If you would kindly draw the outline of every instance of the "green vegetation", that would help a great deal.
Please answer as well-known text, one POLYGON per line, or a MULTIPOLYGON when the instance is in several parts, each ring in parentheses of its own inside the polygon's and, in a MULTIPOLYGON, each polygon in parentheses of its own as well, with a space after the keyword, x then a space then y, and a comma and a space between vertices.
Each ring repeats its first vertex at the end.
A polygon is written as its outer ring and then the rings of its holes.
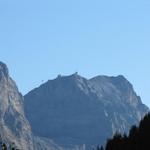
MULTIPOLYGON (((2 140, 1 140, 1 142, 0 142, 0 150, 20 150, 16 147, 15 143, 7 144, 5 142, 2 142, 2 140)), ((2 139, 2 138, 1 138, 2 139)))
POLYGON ((105 147, 105 149, 102 147, 97 147, 97 150, 150 150, 150 113, 149 113, 141 120, 139 126, 132 126, 132 127, 129 132, 129 134, 128 136, 124 134, 124 135, 119 134, 115 134, 112 139, 108 139, 107 143, 105 147))

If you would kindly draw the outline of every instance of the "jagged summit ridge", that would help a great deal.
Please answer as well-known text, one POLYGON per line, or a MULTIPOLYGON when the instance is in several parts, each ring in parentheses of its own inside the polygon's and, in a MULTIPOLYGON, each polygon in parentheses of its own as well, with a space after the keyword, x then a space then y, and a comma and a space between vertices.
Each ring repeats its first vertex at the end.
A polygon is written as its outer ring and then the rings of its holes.
POLYGON ((115 76, 108 77, 110 76, 98 76, 91 79, 90 78, 90 83, 92 84, 94 88, 97 92, 98 94, 101 93, 106 96, 109 95, 109 99, 114 101, 116 100, 129 103, 131 105, 137 105, 141 103, 141 99, 137 95, 133 88, 132 84, 122 75, 121 75, 114 77, 115 76), (114 96, 116 95, 117 97, 114 96))
MULTIPOLYGON (((121 101, 123 100, 131 104, 132 105, 136 105, 139 103, 141 103, 141 99, 136 94, 131 83, 122 75, 115 76, 111 76, 101 75, 88 79, 84 77, 83 77, 76 72, 76 73, 69 75, 58 75, 57 78, 49 80, 45 83, 40 86, 46 86, 49 84, 56 84, 56 87, 64 86, 68 86, 67 85, 71 87, 72 86, 77 88, 77 87, 85 93, 88 94, 96 94, 99 98, 103 98, 101 96, 103 95, 104 98, 104 96, 109 96, 111 101, 115 99, 119 100, 120 99, 121 101), (117 97, 121 96, 121 99, 116 98, 110 98, 117 94, 117 97), (133 100, 133 97, 137 97, 135 98, 133 100)), ((38 89, 37 87, 36 89, 38 89)))
POLYGON ((131 125, 136 124, 144 115, 144 114, 150 110, 142 103, 140 98, 136 94, 131 83, 124 77, 120 75, 116 77, 100 76, 95 77, 91 79, 87 79, 77 74, 73 74, 68 76, 60 76, 53 80, 50 80, 39 87, 34 89, 24 96, 25 100, 25 110, 27 118, 28 118, 34 133, 37 135, 42 136, 53 139, 58 145, 62 145, 65 147, 67 147, 85 144, 88 147, 102 143, 110 136, 117 131, 123 132, 125 131, 127 132, 131 125))

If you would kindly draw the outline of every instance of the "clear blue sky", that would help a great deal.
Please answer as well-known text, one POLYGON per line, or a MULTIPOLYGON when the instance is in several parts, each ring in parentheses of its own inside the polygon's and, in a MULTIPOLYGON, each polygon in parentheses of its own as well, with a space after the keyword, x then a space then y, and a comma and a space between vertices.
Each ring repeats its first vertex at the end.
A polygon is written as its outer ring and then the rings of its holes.
POLYGON ((83 76, 89 78, 98 75, 104 75, 115 76, 121 74, 125 76, 133 85, 138 95, 142 97, 143 102, 150 106, 150 25, 150 0, 128 0, 124 1, 118 0, 0 0, 0 60, 5 62, 9 67, 11 75, 17 83, 21 92, 24 94, 36 86, 40 84, 42 80, 46 81, 54 78, 59 74, 71 74, 77 71, 83 76))

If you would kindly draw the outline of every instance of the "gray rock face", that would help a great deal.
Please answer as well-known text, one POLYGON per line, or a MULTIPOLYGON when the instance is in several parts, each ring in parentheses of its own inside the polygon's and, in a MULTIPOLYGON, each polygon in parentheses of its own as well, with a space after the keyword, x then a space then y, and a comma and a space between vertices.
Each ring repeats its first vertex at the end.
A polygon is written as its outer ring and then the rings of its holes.
POLYGON ((10 145, 11 143, 15 143, 16 147, 20 149, 21 150, 63 150, 60 146, 56 145, 52 140, 46 138, 35 136, 32 133, 30 125, 24 114, 23 101, 23 96, 19 92, 17 87, 15 83, 9 76, 8 68, 7 67, 4 63, 0 62, 0 135, 2 138, 1 140, 7 144, 10 145))
POLYGON ((9 75, 7 66, 5 66, 7 65, 2 62, 0 62, 0 79, 2 79, 4 77, 8 78, 9 75))
POLYGON ((109 137, 113 135, 116 131, 123 132, 127 132, 131 125, 138 123, 141 118, 144 114, 148 112, 149 110, 141 101, 140 97, 136 95, 131 84, 122 76, 112 77, 102 76, 98 76, 94 78, 88 80, 76 74, 68 76, 59 77, 53 80, 50 80, 39 87, 35 89, 30 92, 24 97, 25 111, 27 117, 31 125, 34 134, 43 137, 50 138, 56 143, 66 148, 69 148, 77 146, 84 145, 88 148, 93 145, 102 144, 109 137))
POLYGON ((26 95, 24 100, 22 96, 19 92, 15 83, 9 76, 9 73, 7 67, 4 63, 0 62, 0 125, 1 129, 0 133, 4 141, 10 143, 14 142, 19 149, 26 150, 40 150, 44 149, 49 150, 82 150, 90 148, 93 145, 101 144, 109 137, 117 131, 123 132, 128 130, 130 126, 137 123, 145 113, 149 111, 147 107, 142 103, 140 97, 137 96, 133 89, 132 85, 122 76, 113 77, 99 76, 88 80, 76 74, 62 77, 60 76, 54 80, 50 80, 39 87, 33 90, 26 95), (25 104, 25 109, 26 115, 29 121, 26 118, 24 112, 23 104, 25 104), (32 127, 33 133, 35 134, 32 134, 31 128, 32 127))
POLYGON ((25 119, 24 111, 22 103, 23 102, 23 98, 21 94, 19 92, 14 81, 9 77, 9 75, 7 67, 4 63, 0 62, 0 129, 1 127, 0 132, 3 140, 7 143, 15 143, 17 147, 23 150, 31 150, 33 149, 32 136, 31 129, 29 124, 26 118, 25 119))

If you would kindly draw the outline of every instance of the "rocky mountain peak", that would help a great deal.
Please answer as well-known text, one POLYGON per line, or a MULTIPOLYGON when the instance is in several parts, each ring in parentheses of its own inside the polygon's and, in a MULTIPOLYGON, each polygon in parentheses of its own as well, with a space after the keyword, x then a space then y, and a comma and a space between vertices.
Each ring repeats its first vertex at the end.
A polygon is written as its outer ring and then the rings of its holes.
POLYGON ((64 78, 70 80, 68 79, 73 80, 82 78, 84 78, 77 73, 79 72, 76 72, 70 75, 63 75, 59 74, 56 79, 60 79, 64 78))
POLYGON ((136 94, 133 88, 131 83, 123 76, 112 77, 106 76, 98 76, 91 79, 87 79, 81 76, 76 73, 69 76, 60 76, 54 80, 50 80, 39 87, 33 90, 24 96, 25 112, 28 119, 31 124, 34 133, 37 135, 52 139, 59 145, 66 147, 86 144, 87 147, 92 145, 96 145, 104 142, 110 136, 117 131, 121 132, 128 131, 130 126, 137 123, 146 112, 148 112, 148 108, 144 105, 142 103, 140 99, 136 94))
POLYGON ((4 78, 2 77, 8 78, 9 76, 9 72, 7 67, 5 63, 4 65, 4 63, 0 61, 0 79, 4 78))
POLYGON ((9 72, 7 66, 2 62, 0 62, 0 124, 1 128, 0 135, 2 136, 2 140, 10 144, 10 143, 14 142, 18 148, 23 150, 27 149, 31 150, 33 149, 32 136, 31 129, 29 124, 25 116, 23 106, 23 98, 21 94, 19 92, 15 82, 9 77, 9 72))
POLYGON ((10 145, 15 142, 15 146, 19 149, 24 150, 39 150, 43 149, 52 150, 57 150, 59 149, 57 145, 49 139, 47 139, 39 137, 33 135, 30 125, 24 113, 23 98, 23 97, 20 92, 19 92, 16 84, 9 75, 7 65, 2 62, 0 62, 0 138, 1 136, 0 142, 3 142, 7 144, 5 145, 10 145))

